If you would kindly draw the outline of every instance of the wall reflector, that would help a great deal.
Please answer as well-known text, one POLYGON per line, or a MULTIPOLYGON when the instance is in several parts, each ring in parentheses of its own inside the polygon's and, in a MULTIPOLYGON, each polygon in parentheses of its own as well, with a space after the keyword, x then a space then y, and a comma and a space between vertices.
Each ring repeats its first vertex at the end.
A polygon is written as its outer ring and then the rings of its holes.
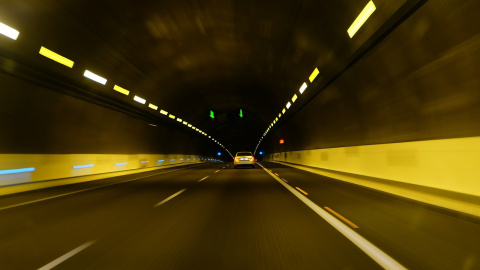
POLYGON ((113 89, 118 92, 128 96, 130 92, 130 91, 123 88, 117 85, 115 85, 113 89))
POLYGON ((286 109, 289 109, 291 107, 291 103, 289 101, 286 105, 286 109))
POLYGON ((352 24, 347 31, 351 39, 355 34, 361 28, 366 21, 376 9, 375 5, 374 5, 373 1, 370 1, 365 7, 352 24))
POLYGON ((154 110, 157 110, 158 108, 159 107, 151 103, 149 103, 148 107, 154 110))
POLYGON ((280 139, 279 142, 280 144, 284 144, 284 139, 280 139))
POLYGON ((39 52, 42 55, 50 59, 68 67, 72 68, 74 64, 74 62, 42 46, 39 52))
POLYGON ((297 95, 295 93, 294 96, 293 95, 292 99, 293 104, 297 99, 297 95))
POLYGON ((171 114, 170 113, 169 118, 173 119, 177 118, 173 115, 171 114))
POLYGON ((94 164, 88 164, 84 165, 79 165, 73 166, 74 169, 78 169, 85 168, 94 167, 94 164))
POLYGON ((140 97, 136 96, 134 97, 134 101, 139 102, 137 103, 145 104, 146 102, 146 100, 140 97))
POLYGON ((15 29, 8 26, 2 23, 0 23, 0 34, 1 34, 14 40, 16 40, 18 37, 19 33, 20 32, 15 29))
POLYGON ((319 73, 319 72, 318 68, 315 68, 315 69, 309 77, 310 82, 314 82, 313 81, 317 76, 319 73))
POLYGON ((91 72, 88 70, 87 70, 84 72, 84 76, 94 81, 103 85, 105 85, 107 81, 108 80, 96 74, 91 72))
POLYGON ((168 115, 168 112, 164 110, 160 110, 160 113, 164 115, 168 115))
POLYGON ((28 168, 10 169, 4 170, 0 170, 0 175, 12 174, 28 172, 32 172, 36 170, 35 169, 34 167, 30 167, 28 168))
POLYGON ((303 93, 307 87, 307 84, 305 83, 304 82, 299 90, 300 94, 304 94, 303 93))

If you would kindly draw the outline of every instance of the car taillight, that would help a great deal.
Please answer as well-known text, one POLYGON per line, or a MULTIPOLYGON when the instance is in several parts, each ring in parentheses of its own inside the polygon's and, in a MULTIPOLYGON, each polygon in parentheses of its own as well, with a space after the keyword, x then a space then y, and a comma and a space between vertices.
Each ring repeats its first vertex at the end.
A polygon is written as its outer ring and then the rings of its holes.
POLYGON ((250 161, 253 161, 255 159, 252 157, 250 157, 250 161))

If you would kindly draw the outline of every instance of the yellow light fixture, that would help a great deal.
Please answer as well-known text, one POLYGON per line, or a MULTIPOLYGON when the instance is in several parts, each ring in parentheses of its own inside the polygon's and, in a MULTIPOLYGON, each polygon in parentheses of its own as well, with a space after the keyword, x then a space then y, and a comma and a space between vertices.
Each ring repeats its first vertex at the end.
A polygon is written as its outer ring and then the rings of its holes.
POLYGON ((39 54, 40 54, 50 59, 68 67, 72 68, 74 64, 74 62, 42 46, 39 52, 39 54))
POLYGON ((157 110, 158 108, 159 107, 155 105, 150 103, 148 106, 150 108, 154 110, 157 110))
POLYGON ((130 91, 123 88, 117 85, 115 85, 113 89, 118 92, 128 96, 130 92, 130 91))
POLYGON ((355 20, 352 24, 347 31, 350 37, 351 39, 376 9, 375 5, 374 5, 373 1, 369 1, 369 2, 355 20))
POLYGON ((318 67, 317 69, 316 67, 315 69, 312 73, 309 78, 310 82, 314 82, 313 81, 317 76, 319 73, 318 67))

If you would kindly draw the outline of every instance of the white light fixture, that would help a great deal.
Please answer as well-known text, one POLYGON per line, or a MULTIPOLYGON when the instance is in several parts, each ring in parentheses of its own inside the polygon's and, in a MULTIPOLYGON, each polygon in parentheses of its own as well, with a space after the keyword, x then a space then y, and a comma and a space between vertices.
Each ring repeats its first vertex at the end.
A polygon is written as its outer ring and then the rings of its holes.
POLYGON ((146 102, 146 100, 140 97, 136 96, 134 96, 134 101, 139 102, 137 103, 145 104, 146 102))
POLYGON ((160 110, 160 113, 164 115, 168 115, 168 112, 164 110, 160 110))
POLYGON ((299 91, 302 95, 303 93, 307 87, 307 84, 304 82, 299 90, 299 91))
POLYGON ((289 109, 291 107, 291 103, 289 101, 286 105, 286 109, 289 109))
POLYGON ((84 76, 90 79, 103 85, 105 85, 107 81, 108 80, 104 78, 93 73, 88 70, 87 69, 84 73, 84 76))
POLYGON ((16 40, 18 37, 19 33, 20 32, 15 29, 8 26, 2 23, 0 23, 0 34, 1 34, 10 38, 14 40, 16 40))

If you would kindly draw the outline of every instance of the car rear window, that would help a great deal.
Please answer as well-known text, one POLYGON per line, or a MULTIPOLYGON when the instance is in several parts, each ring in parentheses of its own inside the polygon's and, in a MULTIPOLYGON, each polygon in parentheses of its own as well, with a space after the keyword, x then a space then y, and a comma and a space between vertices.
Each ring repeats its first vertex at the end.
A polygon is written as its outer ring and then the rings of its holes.
POLYGON ((239 152, 235 155, 238 156, 252 156, 252 153, 250 152, 239 152))

